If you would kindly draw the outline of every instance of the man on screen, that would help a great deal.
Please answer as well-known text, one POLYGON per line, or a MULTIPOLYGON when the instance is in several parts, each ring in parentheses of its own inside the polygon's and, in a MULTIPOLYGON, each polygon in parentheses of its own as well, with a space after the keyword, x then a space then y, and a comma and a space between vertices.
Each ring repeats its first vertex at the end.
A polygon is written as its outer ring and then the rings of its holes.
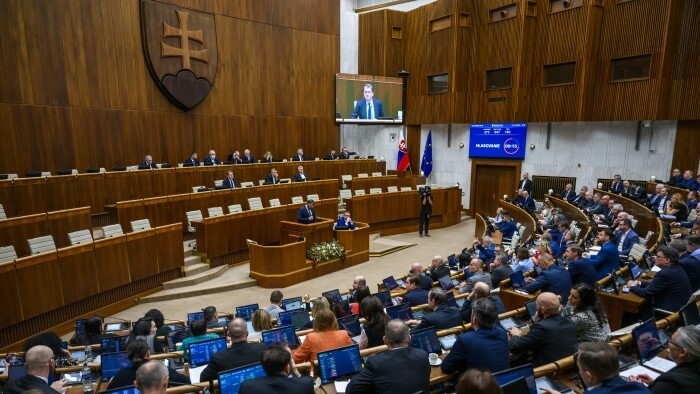
POLYGON ((351 115, 351 118, 356 119, 376 119, 380 117, 385 117, 381 101, 373 98, 373 88, 371 84, 365 84, 364 86, 363 93, 364 99, 358 101, 351 115))

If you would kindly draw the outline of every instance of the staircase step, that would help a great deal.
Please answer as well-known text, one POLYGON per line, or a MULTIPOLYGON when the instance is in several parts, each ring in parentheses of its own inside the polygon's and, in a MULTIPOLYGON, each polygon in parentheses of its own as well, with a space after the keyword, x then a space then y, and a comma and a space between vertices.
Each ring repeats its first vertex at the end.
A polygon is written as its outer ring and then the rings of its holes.
POLYGON ((201 263, 183 267, 185 268, 184 269, 184 273, 186 277, 191 277, 206 271, 210 269, 210 266, 207 264, 201 263))
POLYGON ((219 267, 211 268, 202 272, 170 281, 163 284, 164 290, 179 288, 196 285, 204 282, 218 277, 225 273, 229 266, 221 266, 219 267))
POLYGON ((147 303, 164 301, 208 294, 212 294, 256 286, 257 281, 248 277, 249 269, 247 264, 234 267, 222 266, 211 269, 195 277, 181 278, 168 282, 164 283, 164 290, 160 292, 150 295, 139 300, 142 303, 147 303), (207 281, 220 276, 217 281, 219 285, 213 286, 207 281))
POLYGON ((187 267, 199 264, 202 264, 202 260, 201 260, 200 256, 193 255, 191 256, 185 257, 184 262, 184 266, 187 267))

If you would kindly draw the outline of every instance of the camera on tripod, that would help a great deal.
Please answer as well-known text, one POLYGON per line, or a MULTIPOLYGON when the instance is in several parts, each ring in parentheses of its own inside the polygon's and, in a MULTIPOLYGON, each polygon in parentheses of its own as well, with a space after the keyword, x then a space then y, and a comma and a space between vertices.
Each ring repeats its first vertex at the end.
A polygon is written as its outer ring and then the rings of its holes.
POLYGON ((420 187, 418 190, 422 198, 431 195, 431 188, 430 186, 426 186, 424 187, 420 187))

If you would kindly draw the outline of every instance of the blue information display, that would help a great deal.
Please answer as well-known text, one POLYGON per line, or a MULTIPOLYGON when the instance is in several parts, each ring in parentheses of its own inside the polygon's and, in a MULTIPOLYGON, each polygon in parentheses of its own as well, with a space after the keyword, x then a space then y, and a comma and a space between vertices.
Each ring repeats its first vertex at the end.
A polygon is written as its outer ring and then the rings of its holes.
POLYGON ((514 124, 470 124, 469 158, 477 158, 524 159, 527 130, 527 123, 516 123, 514 124))

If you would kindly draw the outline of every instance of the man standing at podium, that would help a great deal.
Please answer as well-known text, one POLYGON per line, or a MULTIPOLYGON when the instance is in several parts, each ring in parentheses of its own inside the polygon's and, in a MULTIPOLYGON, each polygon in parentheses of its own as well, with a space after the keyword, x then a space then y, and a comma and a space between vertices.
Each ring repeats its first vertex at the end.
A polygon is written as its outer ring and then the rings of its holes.
POLYGON ((315 203, 313 199, 308 199, 305 205, 299 208, 297 217, 299 223, 308 224, 316 222, 317 220, 316 214, 313 208, 315 203))

